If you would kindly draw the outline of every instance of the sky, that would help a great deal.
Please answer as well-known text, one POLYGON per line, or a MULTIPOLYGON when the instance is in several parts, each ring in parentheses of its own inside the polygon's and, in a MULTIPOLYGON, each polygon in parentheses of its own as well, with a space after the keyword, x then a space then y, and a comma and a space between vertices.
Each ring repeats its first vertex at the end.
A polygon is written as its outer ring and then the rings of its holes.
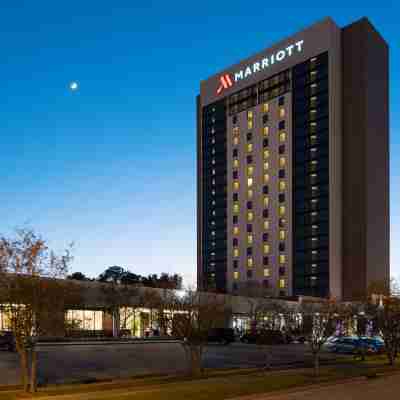
POLYGON ((0 233, 9 234, 15 227, 30 226, 47 238, 58 252, 74 241, 74 259, 71 269, 95 277, 110 265, 120 265, 140 274, 168 272, 181 274, 186 285, 195 283, 196 273, 196 166, 195 97, 198 93, 200 80, 259 51, 329 15, 341 26, 367 15, 391 46, 390 67, 391 181, 391 273, 400 277, 400 158, 396 157, 400 148, 400 50, 398 44, 400 3, 396 1, 319 1, 250 2, 231 0, 173 1, 71 0, 67 1, 41 0, 36 1, 2 0, 0 19, 1 53, 0 80, 0 233), (69 91, 69 83, 78 81, 79 90, 69 91))

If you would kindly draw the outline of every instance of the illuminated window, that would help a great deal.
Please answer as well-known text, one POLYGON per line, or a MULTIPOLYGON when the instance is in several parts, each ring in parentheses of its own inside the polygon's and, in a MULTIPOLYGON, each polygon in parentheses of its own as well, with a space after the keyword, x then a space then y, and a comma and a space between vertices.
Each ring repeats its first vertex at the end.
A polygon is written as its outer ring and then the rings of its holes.
POLYGON ((270 275, 270 269, 268 268, 264 268, 264 277, 269 277, 270 275))
POLYGON ((263 155, 264 159, 265 159, 269 158, 270 154, 269 150, 267 149, 265 149, 263 153, 263 155))
POLYGON ((269 134, 269 128, 268 126, 264 126, 263 129, 263 134, 266 138, 269 134))
POLYGON ((240 190, 239 189, 239 181, 236 181, 236 179, 233 183, 233 189, 236 191, 240 190))
POLYGON ((238 226, 234 226, 233 229, 233 234, 235 235, 239 235, 239 227, 238 226))
POLYGON ((279 232, 279 236, 280 240, 285 240, 286 235, 284 230, 280 230, 279 232))
POLYGON ((247 214, 247 220, 249 221, 253 221, 254 217, 254 215, 252 211, 249 211, 247 214))
POLYGON ((268 183, 270 178, 269 174, 264 174, 264 175, 263 179, 264 183, 268 183))
POLYGON ((249 189, 247 193, 248 200, 249 198, 250 200, 253 196, 253 190, 251 189, 249 189))
POLYGON ((252 166, 248 166, 247 169, 247 174, 248 176, 252 176, 254 171, 254 167, 252 166))
POLYGON ((285 167, 286 163, 286 158, 284 157, 279 157, 279 166, 281 167, 285 167))
POLYGON ((239 203, 234 203, 233 206, 233 212, 236 214, 240 213, 239 212, 239 203))
POLYGON ((265 196, 263 200, 263 202, 264 208, 268 208, 269 204, 269 197, 267 196, 265 196))
POLYGON ((248 268, 252 268, 253 266, 253 258, 248 258, 247 261, 247 266, 248 268))
POLYGON ((234 158, 233 162, 233 166, 234 168, 238 168, 239 166, 239 160, 236 158, 234 158))
POLYGON ((248 178, 247 181, 247 186, 250 187, 253 185, 253 178, 248 178))
POLYGON ((263 112, 269 112, 269 103, 263 103, 262 110, 263 108, 263 112))
POLYGON ((248 129, 252 129, 253 127, 253 120, 248 120, 248 129))
POLYGON ((264 170, 268 170, 269 168, 269 162, 268 161, 264 161, 263 166, 264 170))
POLYGON ((253 144, 252 143, 248 143, 247 146, 247 152, 252 152, 253 148, 253 144))
POLYGON ((286 139, 286 132, 280 132, 279 135, 279 140, 280 142, 284 142, 286 139))
POLYGON ((269 254, 270 250, 270 245, 268 244, 264 244, 263 246, 263 250, 264 254, 269 254))
POLYGON ((279 287, 280 289, 284 289, 286 285, 285 283, 285 279, 279 279, 279 287))
POLYGON ((285 117, 285 109, 284 108, 280 108, 279 112, 279 116, 282 118, 285 117))
POLYGON ((279 255, 279 262, 280 264, 284 264, 286 261, 286 256, 284 254, 280 254, 282 255, 279 255))
POLYGON ((248 234, 247 237, 247 242, 250 246, 253 242, 253 236, 252 234, 248 234))
POLYGON ((239 257, 239 250, 238 248, 234 248, 233 251, 233 255, 235 258, 239 257))
POLYGON ((233 276, 234 274, 234 279, 237 280, 239 279, 239 272, 238 271, 234 271, 233 276))
POLYGON ((284 191, 286 188, 286 182, 282 180, 280 181, 279 182, 279 189, 280 191, 284 191))
POLYGON ((247 114, 247 118, 248 120, 252 120, 253 118, 253 111, 248 111, 247 114))
POLYGON ((280 207, 279 205, 279 215, 281 216, 285 215, 285 211, 286 212, 285 206, 281 205, 280 207))
POLYGON ((234 127, 233 130, 233 135, 239 135, 239 127, 234 127))
POLYGON ((268 230, 269 228, 269 220, 264 220, 263 226, 264 230, 268 230))
POLYGON ((238 145, 239 143, 239 137, 237 136, 236 135, 233 139, 233 145, 238 145))
POLYGON ((85 310, 67 310, 66 315, 66 321, 74 321, 78 325, 76 329, 94 331, 103 329, 103 311, 85 310))

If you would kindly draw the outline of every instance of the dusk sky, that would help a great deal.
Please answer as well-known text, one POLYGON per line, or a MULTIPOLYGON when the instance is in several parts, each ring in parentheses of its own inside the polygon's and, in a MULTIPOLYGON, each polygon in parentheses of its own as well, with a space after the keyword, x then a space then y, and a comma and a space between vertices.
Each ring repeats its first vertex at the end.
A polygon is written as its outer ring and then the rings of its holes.
POLYGON ((367 15, 390 45, 391 193, 391 273, 400 277, 400 158, 400 94, 399 1, 341 1, 330 2, 316 1, 254 2, 236 1, 138 1, 107 0, 31 1, 5 0, 0 3, 1 60, 0 67, 0 123, 1 145, 0 170, 0 232, 8 234, 15 227, 28 225, 49 238, 52 246, 59 250, 73 240, 75 244, 73 269, 94 277, 110 265, 120 265, 140 274, 167 272, 183 274, 185 284, 194 284, 196 274, 196 182, 195 97, 199 90, 199 81, 236 62, 255 53, 329 15, 341 26, 367 15), (76 80, 79 88, 72 92, 68 86, 76 80))

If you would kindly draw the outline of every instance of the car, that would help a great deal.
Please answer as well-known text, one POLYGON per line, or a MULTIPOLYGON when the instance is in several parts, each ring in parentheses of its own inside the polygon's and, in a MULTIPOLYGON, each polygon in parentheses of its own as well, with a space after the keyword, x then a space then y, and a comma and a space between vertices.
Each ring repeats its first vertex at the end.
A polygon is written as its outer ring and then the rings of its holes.
POLYGON ((283 344, 287 344, 289 341, 285 334, 278 330, 266 330, 264 331, 249 331, 242 335, 240 339, 241 343, 255 344, 259 343, 268 345, 283 344))
POLYGON ((15 339, 14 334, 10 331, 0 331, 0 348, 4 348, 9 351, 14 352, 16 351, 15 339))
POLYGON ((209 342, 213 342, 225 344, 229 344, 235 341, 235 337, 234 330, 231 328, 212 328, 208 333, 207 341, 209 342))
POLYGON ((358 354, 363 351, 367 354, 374 354, 378 353, 378 346, 377 342, 369 338, 345 337, 340 337, 335 340, 332 340, 330 344, 328 344, 327 349, 331 351, 336 353, 349 354, 358 354))

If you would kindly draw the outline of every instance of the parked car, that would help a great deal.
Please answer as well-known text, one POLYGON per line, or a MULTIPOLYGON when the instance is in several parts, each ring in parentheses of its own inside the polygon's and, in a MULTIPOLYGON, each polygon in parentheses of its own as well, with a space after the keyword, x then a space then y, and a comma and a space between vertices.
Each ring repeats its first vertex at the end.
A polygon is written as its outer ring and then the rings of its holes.
POLYGON ((8 331, 0 331, 0 348, 5 348, 6 350, 14 352, 16 349, 14 334, 12 332, 8 331))
POLYGON ((328 350, 336 353, 349 354, 355 354, 359 353, 363 351, 367 354, 375 354, 381 351, 378 347, 377 341, 369 338, 343 337, 340 337, 333 341, 327 346, 328 350))
POLYGON ((282 344, 286 344, 290 342, 285 334, 278 330, 269 330, 265 331, 249 331, 242 335, 240 339, 241 342, 246 343, 252 344, 261 343, 271 345, 282 344))
POLYGON ((234 329, 230 328, 212 328, 208 333, 208 342, 214 342, 226 344, 229 344, 235 341, 234 329))

